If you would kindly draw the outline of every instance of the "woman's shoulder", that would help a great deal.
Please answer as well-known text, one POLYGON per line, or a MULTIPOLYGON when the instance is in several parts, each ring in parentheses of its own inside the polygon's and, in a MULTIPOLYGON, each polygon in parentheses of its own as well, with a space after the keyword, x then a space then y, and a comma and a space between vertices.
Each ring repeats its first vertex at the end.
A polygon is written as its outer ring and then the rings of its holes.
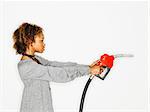
POLYGON ((37 73, 41 71, 42 70, 47 69, 45 67, 39 64, 31 59, 27 59, 29 60, 21 60, 18 64, 18 71, 21 76, 27 74, 37 73))
POLYGON ((23 65, 27 63, 32 62, 32 59, 28 58, 29 59, 21 59, 18 63, 18 65, 23 65))
MULTIPOLYGON (((35 58, 39 61, 41 62, 39 63, 43 63, 41 64, 45 66, 46 65, 50 65, 51 61, 48 60, 44 58, 43 57, 36 54, 35 53, 35 58)), ((19 66, 22 65, 26 65, 31 63, 34 62, 34 61, 30 58, 24 60, 20 60, 18 64, 19 66)), ((34 64, 35 64, 36 63, 34 63, 34 64)))
MULTIPOLYGON (((18 65, 23 65, 31 63, 35 62, 30 58, 24 58, 26 59, 23 58, 22 57, 18 63, 18 65)), ((37 55, 35 55, 35 58, 39 59, 37 60, 42 59, 42 57, 37 55)))
POLYGON ((31 59, 26 59, 24 60, 20 60, 18 63, 18 70, 22 70, 20 71, 25 70, 29 68, 36 67, 37 65, 37 63, 31 59))

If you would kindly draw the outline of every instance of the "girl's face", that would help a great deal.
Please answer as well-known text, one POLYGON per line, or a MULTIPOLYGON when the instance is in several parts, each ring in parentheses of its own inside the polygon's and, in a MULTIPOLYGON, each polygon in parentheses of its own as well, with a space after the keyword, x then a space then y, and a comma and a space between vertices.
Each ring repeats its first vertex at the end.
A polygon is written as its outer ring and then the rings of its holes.
POLYGON ((44 37, 43 33, 40 33, 36 35, 35 38, 35 42, 32 43, 32 47, 35 52, 43 53, 43 52, 45 49, 44 37))

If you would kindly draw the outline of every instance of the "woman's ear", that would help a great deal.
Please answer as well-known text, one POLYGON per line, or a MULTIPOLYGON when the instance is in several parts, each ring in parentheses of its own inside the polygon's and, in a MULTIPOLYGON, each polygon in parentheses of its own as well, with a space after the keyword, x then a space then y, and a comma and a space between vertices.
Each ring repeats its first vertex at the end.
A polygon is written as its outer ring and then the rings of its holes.
POLYGON ((30 40, 29 42, 29 46, 32 46, 30 47, 34 46, 34 42, 30 40))
POLYGON ((32 47, 33 48, 35 43, 33 42, 31 42, 30 47, 32 47))
POLYGON ((29 41, 28 48, 30 48, 28 49, 33 48, 34 44, 34 42, 29 41))
POLYGON ((33 46, 33 43, 31 43, 30 46, 33 46))

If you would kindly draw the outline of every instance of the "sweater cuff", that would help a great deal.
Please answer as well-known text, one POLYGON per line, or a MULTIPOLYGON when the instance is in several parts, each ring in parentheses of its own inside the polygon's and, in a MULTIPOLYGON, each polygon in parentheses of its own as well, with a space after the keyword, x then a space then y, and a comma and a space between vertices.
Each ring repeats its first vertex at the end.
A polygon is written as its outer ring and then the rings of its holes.
POLYGON ((80 75, 83 76, 91 74, 90 73, 90 69, 89 65, 81 65, 79 68, 80 75))

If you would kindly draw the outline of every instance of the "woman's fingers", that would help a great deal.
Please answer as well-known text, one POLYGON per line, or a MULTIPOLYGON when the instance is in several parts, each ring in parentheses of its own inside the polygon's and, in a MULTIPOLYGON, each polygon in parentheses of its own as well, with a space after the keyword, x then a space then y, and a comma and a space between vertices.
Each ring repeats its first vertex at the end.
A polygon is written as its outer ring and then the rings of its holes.
POLYGON ((100 73, 98 74, 101 74, 104 70, 106 68, 100 67, 100 73))
POLYGON ((95 65, 100 61, 98 60, 95 61, 90 65, 91 67, 95 65))
POLYGON ((94 75, 101 74, 105 69, 105 68, 95 65, 91 67, 90 68, 90 74, 94 75))

